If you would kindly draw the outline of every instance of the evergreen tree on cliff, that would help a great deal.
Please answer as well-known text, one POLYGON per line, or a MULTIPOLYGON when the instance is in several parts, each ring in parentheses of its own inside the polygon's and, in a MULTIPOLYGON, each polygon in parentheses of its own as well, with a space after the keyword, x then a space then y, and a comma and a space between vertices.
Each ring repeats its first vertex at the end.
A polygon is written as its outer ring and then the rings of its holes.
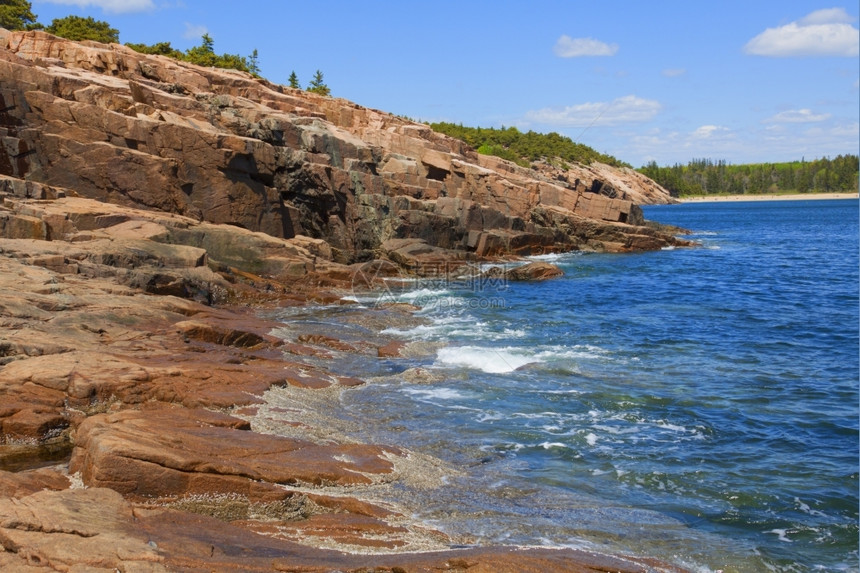
POLYGON ((140 53, 165 56, 180 60, 184 58, 184 54, 171 46, 170 42, 160 42, 152 45, 148 45, 141 43, 125 43, 126 46, 140 53))
POLYGON ((315 74, 313 79, 307 88, 307 91, 319 94, 319 95, 328 96, 330 95, 330 89, 324 82, 323 75, 321 71, 317 70, 315 74))
POLYGON ((37 16, 32 13, 32 7, 31 2, 24 0, 0 0, 0 26, 9 30, 28 30, 42 28, 37 22, 37 16))
POLYGON ((209 67, 215 67, 227 69, 234 69, 242 71, 249 72, 250 70, 249 64, 246 58, 235 54, 216 54, 214 50, 214 40, 207 34, 203 34, 201 45, 193 47, 187 50, 182 58, 184 60, 197 65, 209 67))
POLYGON ((45 30, 49 33, 71 40, 76 41, 91 40, 103 43, 119 43, 119 31, 111 27, 107 22, 96 20, 91 17, 84 18, 79 16, 71 15, 63 18, 55 19, 52 22, 45 30))
POLYGON ((215 66, 217 57, 214 51, 214 40, 207 34, 203 34, 201 45, 193 47, 187 50, 185 56, 186 61, 198 65, 210 67, 215 66))
POLYGON ((302 89, 297 75, 293 70, 288 79, 289 87, 296 89, 302 89))

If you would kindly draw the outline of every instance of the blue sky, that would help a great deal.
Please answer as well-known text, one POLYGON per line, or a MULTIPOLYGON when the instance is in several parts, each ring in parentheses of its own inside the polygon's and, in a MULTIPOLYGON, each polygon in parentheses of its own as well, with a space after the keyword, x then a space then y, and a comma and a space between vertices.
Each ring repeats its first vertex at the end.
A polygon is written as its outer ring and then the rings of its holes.
POLYGON ((523 130, 555 131, 639 167, 652 159, 661 165, 684 163, 694 158, 724 159, 732 163, 788 161, 859 152, 860 138, 860 64, 857 2, 802 0, 641 1, 629 0, 436 1, 432 2, 248 0, 32 0, 33 10, 43 24, 72 13, 104 20, 120 31, 120 42, 168 42, 182 50, 198 44, 203 32, 214 38, 215 51, 247 55, 257 48, 262 76, 283 84, 294 69, 304 86, 319 68, 334 95, 367 106, 425 121, 446 121, 484 127, 515 126, 523 130))

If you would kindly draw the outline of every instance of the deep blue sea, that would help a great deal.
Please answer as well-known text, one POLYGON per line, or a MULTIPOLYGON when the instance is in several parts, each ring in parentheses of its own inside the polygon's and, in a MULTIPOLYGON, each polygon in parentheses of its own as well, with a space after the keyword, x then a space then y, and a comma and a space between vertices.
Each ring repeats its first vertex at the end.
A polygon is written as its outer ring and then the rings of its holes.
MULTIPOLYGON (((388 328, 385 335, 423 345, 426 351, 411 358, 346 357, 334 368, 369 379, 367 385, 342 395, 343 414, 360 423, 362 439, 396 444, 443 459, 461 470, 440 489, 410 493, 416 518, 472 542, 565 546, 656 557, 700 571, 858 571, 858 356, 860 352, 858 304, 858 200, 821 200, 690 204, 646 207, 648 219, 691 229, 700 246, 636 254, 574 253, 541 257, 563 268, 563 278, 537 283, 419 282, 405 285, 395 296, 421 306, 425 324, 388 328)), ((323 316, 306 309, 284 320, 313 322, 323 316)), ((329 310, 325 320, 337 322, 348 309, 329 310)))

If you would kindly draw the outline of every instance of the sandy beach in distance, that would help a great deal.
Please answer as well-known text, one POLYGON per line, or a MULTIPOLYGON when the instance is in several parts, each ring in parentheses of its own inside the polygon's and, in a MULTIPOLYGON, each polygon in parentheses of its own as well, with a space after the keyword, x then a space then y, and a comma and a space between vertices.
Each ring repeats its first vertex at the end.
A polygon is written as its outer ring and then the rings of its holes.
POLYGON ((854 199, 858 198, 858 193, 808 193, 806 194, 776 194, 742 195, 706 196, 686 197, 678 199, 681 203, 696 202, 730 202, 753 201, 806 200, 843 199, 854 199))

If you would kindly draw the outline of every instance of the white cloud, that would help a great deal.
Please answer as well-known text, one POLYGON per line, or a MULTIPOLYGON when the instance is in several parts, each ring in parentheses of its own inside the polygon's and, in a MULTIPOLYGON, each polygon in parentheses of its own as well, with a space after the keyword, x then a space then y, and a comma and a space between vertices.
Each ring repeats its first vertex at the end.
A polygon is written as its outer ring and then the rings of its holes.
POLYGON ((662 105, 658 101, 644 99, 633 95, 629 95, 607 102, 590 102, 562 108, 547 108, 527 112, 524 117, 531 122, 562 127, 587 127, 595 125, 615 125, 648 121, 654 117, 661 109, 662 105))
POLYGON ((48 3, 67 5, 72 5, 84 8, 92 6, 102 8, 105 12, 114 13, 129 13, 146 11, 156 9, 153 0, 41 0, 48 3))
POLYGON ((569 58, 587 56, 612 56, 618 51, 619 47, 617 44, 609 44, 590 38, 572 38, 566 35, 562 35, 555 44, 553 50, 556 55, 563 58, 569 58))
POLYGON ((744 48, 746 53, 754 55, 783 57, 790 56, 835 56, 856 57, 860 52, 860 31, 849 23, 854 20, 841 7, 816 11, 799 20, 777 28, 769 28, 748 42, 744 48))
POLYGON ((833 24, 831 23, 850 23, 855 20, 842 8, 831 8, 829 9, 823 9, 815 11, 798 21, 799 24, 804 25, 833 24))
POLYGON ((860 138, 860 123, 856 122, 849 124, 841 124, 831 127, 826 133, 835 137, 843 137, 851 139, 856 143, 857 139, 860 138))
POLYGON ((185 30, 183 33, 183 38, 191 40, 197 40, 201 39, 204 34, 208 34, 209 32, 208 28, 204 25, 196 25, 186 22, 185 23, 185 30))
POLYGON ((686 69, 676 68, 678 69, 665 69, 661 72, 663 76, 668 77, 678 77, 686 74, 686 69))
POLYGON ((708 139, 718 134, 729 132, 729 129, 725 127, 713 125, 703 125, 696 129, 691 135, 692 138, 697 139, 708 139))
POLYGON ((823 121, 830 118, 830 114, 823 113, 819 114, 815 114, 809 108, 803 108, 803 109, 783 111, 766 120, 766 122, 787 123, 806 123, 823 121))

